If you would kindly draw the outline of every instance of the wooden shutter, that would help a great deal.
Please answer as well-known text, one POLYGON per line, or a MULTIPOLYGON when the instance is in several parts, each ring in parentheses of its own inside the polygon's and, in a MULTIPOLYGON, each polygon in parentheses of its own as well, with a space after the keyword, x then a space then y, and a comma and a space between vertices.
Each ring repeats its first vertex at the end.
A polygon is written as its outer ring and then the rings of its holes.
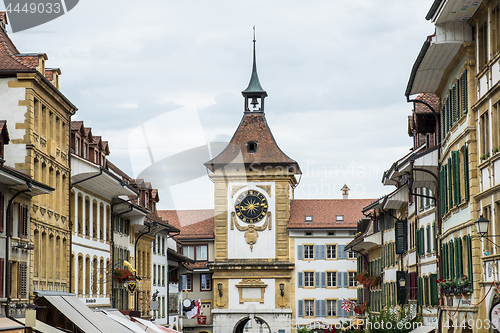
POLYGON ((463 147, 463 151, 464 161, 463 160, 464 166, 464 190, 465 190, 464 194, 465 198, 464 198, 467 202, 469 199, 469 178, 468 151, 468 146, 466 143, 463 147))
POLYGON ((344 286, 342 287, 346 288, 350 286, 349 285, 348 272, 342 272, 343 276, 343 282, 344 286))
POLYGON ((417 304, 418 306, 422 306, 423 304, 423 292, 422 277, 418 276, 417 279, 417 304))
POLYGON ((23 204, 19 204, 18 215, 18 237, 23 238, 27 238, 28 234, 28 206, 27 206, 23 204))
POLYGON ((431 301, 431 305, 434 306, 438 305, 438 286, 436 281, 437 279, 437 274, 430 274, 430 278, 429 276, 430 281, 430 285, 431 301))
POLYGON ((462 251, 462 243, 461 238, 455 238, 455 251, 456 271, 456 278, 461 278, 463 274, 463 270, 462 251))
POLYGON ((316 271, 315 274, 315 286, 316 288, 320 288, 321 286, 320 276, 320 272, 318 271, 316 271))
POLYGON ((448 271, 449 273, 448 266, 448 245, 445 243, 443 243, 442 246, 442 276, 444 279, 448 279, 449 277, 448 271))
POLYGON ((18 294, 18 298, 24 299, 27 298, 27 263, 25 262, 20 262, 18 266, 19 268, 18 281, 19 279, 18 294))
POLYGON ((396 254, 403 254, 406 252, 407 246, 407 220, 397 220, 396 223, 395 227, 396 241, 396 254))
POLYGON ((453 179, 453 187, 454 201, 457 206, 460 202, 461 200, 460 191, 460 166, 459 151, 452 151, 452 157, 453 179))
POLYGON ((299 317, 303 317, 303 300, 298 300, 298 315, 299 317))
POLYGON ((4 258, 0 258, 0 297, 4 297, 5 295, 4 291, 5 289, 4 285, 5 281, 4 279, 5 273, 5 260, 4 258))
POLYGON ((298 287, 301 288, 303 287, 303 276, 302 272, 297 272, 298 287))
POLYGON ((342 277, 342 272, 337 272, 337 279, 336 284, 338 288, 344 287, 343 286, 342 277))
POLYGON ((326 286, 326 272, 321 272, 321 288, 325 288, 326 286))
POLYGON ((338 254, 338 259, 347 259, 347 254, 344 249, 345 249, 345 245, 339 245, 337 246, 338 254))
POLYGON ((451 159, 452 158, 448 158, 447 170, 448 182, 448 194, 449 206, 450 210, 454 205, 453 188, 453 165, 451 159))
POLYGON ((302 245, 298 245, 297 248, 297 256, 298 260, 302 260, 303 258, 303 247, 302 245))
POLYGON ((449 243, 449 278, 455 278, 455 256, 453 240, 450 240, 449 243))
POLYGON ((470 235, 467 235, 465 236, 466 242, 467 260, 467 264, 468 278, 470 282, 470 287, 472 287, 473 275, 472 258, 472 254, 471 239, 470 235))
POLYGON ((406 273, 403 271, 396 271, 397 294, 398 305, 399 304, 405 304, 406 302, 407 291, 406 289, 409 284, 408 281, 404 287, 400 286, 399 281, 402 279, 407 280, 406 277, 406 273))

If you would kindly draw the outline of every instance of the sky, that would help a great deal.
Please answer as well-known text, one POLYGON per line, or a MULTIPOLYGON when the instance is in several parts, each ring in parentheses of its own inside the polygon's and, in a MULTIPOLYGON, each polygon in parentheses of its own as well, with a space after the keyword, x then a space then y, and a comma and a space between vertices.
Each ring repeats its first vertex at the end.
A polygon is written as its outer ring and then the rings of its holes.
POLYGON ((424 18, 433 0, 270 1, 258 0, 183 1, 161 0, 132 1, 128 0, 84 0, 60 18, 24 31, 9 34, 19 51, 47 53, 47 67, 61 68, 60 90, 79 109, 72 120, 83 120, 86 127, 110 143, 110 160, 133 178, 143 178, 161 191, 158 209, 184 209, 213 208, 213 186, 203 165, 229 141, 243 116, 243 98, 240 92, 248 86, 252 67, 253 26, 256 30, 257 67, 261 84, 268 94, 265 106, 266 118, 279 147, 300 165, 303 174, 293 196, 302 199, 338 199, 343 197, 340 190, 345 183, 351 189, 349 198, 377 198, 395 189, 381 184, 382 175, 395 161, 407 154, 412 144, 407 132, 407 118, 413 108, 404 95, 412 67, 426 37, 434 33, 434 26, 424 18))

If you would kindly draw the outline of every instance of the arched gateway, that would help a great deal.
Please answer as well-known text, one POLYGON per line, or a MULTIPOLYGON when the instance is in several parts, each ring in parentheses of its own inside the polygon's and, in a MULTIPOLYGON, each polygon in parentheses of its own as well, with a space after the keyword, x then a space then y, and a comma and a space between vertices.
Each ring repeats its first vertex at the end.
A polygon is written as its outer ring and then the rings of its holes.
POLYGON ((234 328, 233 333, 271 333, 271 330, 268 324, 262 319, 258 317, 251 318, 249 317, 245 317, 236 324, 234 328))

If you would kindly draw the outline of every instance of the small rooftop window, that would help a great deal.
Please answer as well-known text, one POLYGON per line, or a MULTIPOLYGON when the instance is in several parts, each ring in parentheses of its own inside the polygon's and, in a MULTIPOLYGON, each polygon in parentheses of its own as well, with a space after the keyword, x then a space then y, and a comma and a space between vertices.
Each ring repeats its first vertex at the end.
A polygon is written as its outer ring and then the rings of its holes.
POLYGON ((335 236, 335 232, 328 232, 328 236, 335 236))
POLYGON ((312 236, 312 232, 305 232, 305 236, 312 236))
POLYGON ((310 222, 308 223, 313 222, 313 216, 305 216, 305 222, 310 222))
POLYGON ((336 215, 336 222, 344 222, 344 216, 342 215, 336 215))
POLYGON ((247 142, 247 152, 250 153, 255 153, 257 151, 258 143, 257 141, 251 141, 247 142))

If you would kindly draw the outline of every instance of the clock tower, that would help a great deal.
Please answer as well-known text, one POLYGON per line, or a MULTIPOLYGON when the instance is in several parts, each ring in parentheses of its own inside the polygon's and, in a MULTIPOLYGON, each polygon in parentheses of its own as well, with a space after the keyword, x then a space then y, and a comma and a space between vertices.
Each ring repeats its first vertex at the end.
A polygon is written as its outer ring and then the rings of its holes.
POLYGON ((289 252, 289 241, 287 225, 290 215, 290 203, 294 187, 298 185, 297 175, 301 174, 298 163, 287 156, 278 146, 266 121, 264 103, 267 93, 261 86, 257 73, 254 36, 253 45, 253 67, 249 85, 242 93, 244 100, 244 110, 242 119, 227 147, 216 157, 205 163, 215 187, 214 250, 214 262, 209 265, 213 273, 214 305, 212 312, 214 333, 243 332, 245 327, 250 332, 291 332, 293 292, 292 281, 294 265, 289 252))

